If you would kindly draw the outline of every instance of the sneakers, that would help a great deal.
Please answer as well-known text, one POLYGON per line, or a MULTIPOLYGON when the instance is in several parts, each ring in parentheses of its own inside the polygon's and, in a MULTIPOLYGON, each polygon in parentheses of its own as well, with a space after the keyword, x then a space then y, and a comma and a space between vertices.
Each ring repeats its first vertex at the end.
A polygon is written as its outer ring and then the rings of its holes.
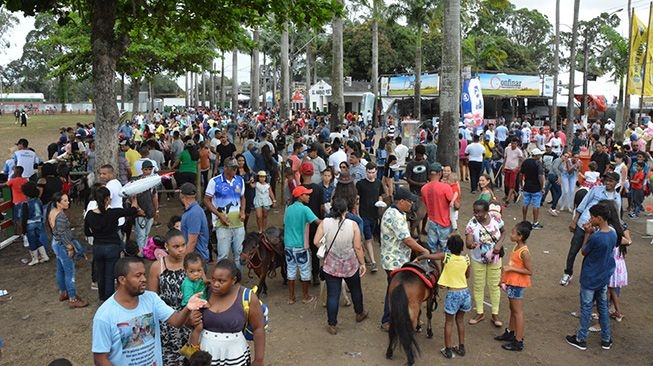
POLYGON ((69 301, 68 305, 70 309, 78 308, 82 308, 88 306, 89 304, 88 302, 78 297, 73 297, 75 298, 70 298, 69 301))
POLYGON ((452 348, 445 348, 447 347, 440 349, 440 352, 445 358, 450 359, 454 357, 452 350, 452 348))
POLYGON ((565 286, 566 286, 569 284, 573 277, 573 275, 571 275, 564 273, 560 281, 560 285, 565 286))
POLYGON ((464 344, 459 344, 461 345, 455 346, 452 348, 453 352, 462 357, 465 356, 466 353, 464 344))
POLYGON ((549 207, 548 212, 549 214, 553 216, 556 216, 556 218, 559 214, 557 210, 550 208, 549 207))
POLYGON ((544 228, 543 225, 542 225, 538 222, 540 221, 533 223, 532 228, 535 229, 542 229, 544 228))
POLYGON ((373 273, 377 272, 378 270, 377 264, 375 263, 371 263, 370 266, 370 271, 373 273))
POLYGON ((498 336, 495 336, 494 339, 498 341, 505 341, 510 342, 515 340, 515 338, 514 331, 510 331, 506 328, 503 334, 498 336))
MULTIPOLYGON (((587 349, 586 341, 579 341, 575 335, 569 335, 565 338, 568 344, 577 348, 584 351, 587 349)), ((610 340, 610 344, 611 346, 611 342, 610 340)))
POLYGON ((601 348, 605 350, 610 350, 613 344, 613 342, 612 338, 607 341, 601 341, 601 348))
POLYGON ((518 341, 514 339, 513 338, 512 342, 501 345, 504 350, 514 351, 518 351, 519 352, 523 350, 523 341, 518 341))

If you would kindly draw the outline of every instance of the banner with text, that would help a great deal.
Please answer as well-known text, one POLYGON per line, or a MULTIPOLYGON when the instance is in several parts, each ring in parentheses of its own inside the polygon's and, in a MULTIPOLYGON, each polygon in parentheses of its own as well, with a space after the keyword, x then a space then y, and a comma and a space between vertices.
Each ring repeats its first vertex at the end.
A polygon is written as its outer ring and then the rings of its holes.
POLYGON ((628 94, 633 95, 640 95, 642 91, 642 87, 644 75, 644 61, 646 42, 648 35, 648 28, 634 13, 632 17, 631 43, 629 59, 628 80, 628 94))
POLYGON ((461 97, 461 109, 464 122, 467 126, 473 126, 474 132, 483 127, 484 104, 483 95, 481 84, 478 78, 474 78, 463 81, 461 97))
MULTIPOLYGON (((384 88, 384 77, 381 78, 381 92, 382 96, 413 96, 414 94, 415 78, 413 74, 408 75, 390 76, 387 85, 387 89, 384 88)), ((432 74, 421 74, 421 96, 433 96, 439 94, 439 75, 434 73, 432 74)))
POLYGON ((522 75, 496 74, 480 73, 479 76, 481 88, 486 96, 502 96, 525 97, 534 97, 541 96, 541 80, 539 75, 522 75))

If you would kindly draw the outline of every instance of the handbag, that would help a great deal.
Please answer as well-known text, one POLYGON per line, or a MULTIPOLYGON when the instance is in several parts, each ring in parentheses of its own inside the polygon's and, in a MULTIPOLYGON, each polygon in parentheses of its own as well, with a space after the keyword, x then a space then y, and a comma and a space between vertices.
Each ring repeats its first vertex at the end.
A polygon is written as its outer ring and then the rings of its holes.
MULTIPOLYGON (((339 232, 342 225, 346 219, 342 219, 334 236, 331 243, 328 248, 325 252, 322 258, 325 259, 332 247, 339 232)), ((323 268, 323 263, 320 267, 319 272, 319 276, 320 280, 325 280, 325 278, 323 268)), ((320 249, 326 246, 322 245, 318 250, 318 254, 320 249)))
MULTIPOLYGON (((481 226, 491 239, 495 246, 498 242, 497 241, 487 229, 483 224, 477 221, 477 223, 481 226)), ((504 257, 505 253, 505 251, 503 246, 501 246, 499 253, 500 254, 498 254, 500 258, 504 257)), ((482 249, 482 258, 487 258, 485 255, 485 251, 484 253, 482 249)), ((495 247, 493 245, 492 248, 488 248, 493 251, 493 247, 495 247)))

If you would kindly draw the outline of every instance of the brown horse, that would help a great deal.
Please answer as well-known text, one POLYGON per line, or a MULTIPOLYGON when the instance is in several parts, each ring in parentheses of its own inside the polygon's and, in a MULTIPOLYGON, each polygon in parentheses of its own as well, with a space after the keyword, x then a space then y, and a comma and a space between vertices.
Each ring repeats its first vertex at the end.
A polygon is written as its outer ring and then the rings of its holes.
POLYGON ((409 262, 391 273, 392 278, 388 289, 390 306, 389 344, 386 353, 386 359, 392 359, 395 346, 399 340, 407 357, 407 365, 413 365, 415 361, 415 352, 420 353, 419 346, 415 338, 415 333, 420 331, 419 319, 421 314, 421 304, 426 301, 427 323, 426 338, 432 338, 433 334, 431 321, 433 312, 437 309, 437 294, 438 290, 437 281, 439 274, 438 266, 424 260, 421 264, 409 262))
POLYGON ((283 230, 275 227, 270 227, 263 233, 250 232, 246 235, 243 244, 243 249, 241 255, 241 259, 247 262, 247 267, 257 275, 259 280, 257 295, 267 294, 267 290, 266 277, 274 278, 276 275, 276 269, 280 266, 284 286, 287 282, 286 267, 283 238, 283 230))

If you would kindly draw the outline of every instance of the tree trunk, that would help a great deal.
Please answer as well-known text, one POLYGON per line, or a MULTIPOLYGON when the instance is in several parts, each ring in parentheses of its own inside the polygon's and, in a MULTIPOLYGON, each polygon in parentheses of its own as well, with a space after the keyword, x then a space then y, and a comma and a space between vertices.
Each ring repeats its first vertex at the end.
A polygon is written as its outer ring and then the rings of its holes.
POLYGON ((185 75, 185 107, 189 107, 190 103, 189 98, 190 97, 189 92, 189 72, 186 72, 185 75))
POLYGON ((231 108, 232 112, 237 111, 238 107, 238 95, 239 91, 238 74, 238 49, 233 49, 232 52, 232 87, 231 104, 231 108))
POLYGON ((154 109, 154 93, 152 79, 151 77, 148 77, 148 97, 149 95, 148 102, 148 109, 149 113, 153 113, 154 109))
POLYGON ((419 25, 417 34, 415 54, 414 86, 414 111, 413 118, 417 120, 421 120, 421 80, 422 58, 422 25, 419 25))
POLYGON ((220 104, 219 108, 224 108, 226 100, 225 81, 224 74, 225 76, 225 54, 223 50, 221 60, 221 70, 220 91, 220 104))
POLYGON ((96 128, 96 166, 101 166, 105 164, 111 164, 117 168, 117 158, 118 144, 117 133, 119 126, 119 115, 115 97, 115 74, 117 61, 127 47, 128 41, 127 36, 119 40, 115 39, 114 27, 116 20, 117 0, 91 0, 89 6, 91 17, 91 41, 93 58, 92 67, 92 78, 95 97, 94 102, 96 110, 95 124, 96 128))
MULTIPOLYGON (((306 46, 306 59, 305 80, 307 96, 312 83, 311 82, 311 65, 313 62, 313 50, 312 48, 313 40, 310 40, 306 46)), ((307 105, 307 108, 310 109, 310 106, 307 105)), ((308 97, 307 99, 307 104, 308 102, 308 97)))
MULTIPOLYGON (((378 126, 377 103, 380 100, 379 95, 379 88, 378 81, 379 77, 378 62, 379 55, 378 48, 378 21, 377 14, 373 14, 372 27, 372 73, 371 77, 372 85, 372 91, 374 95, 374 110, 372 110, 373 118, 373 126, 378 126)), ((374 0, 374 7, 376 8, 377 4, 377 0, 374 0)))
POLYGON ((202 73, 201 77, 202 89, 201 104, 204 108, 206 105, 206 86, 205 71, 203 67, 202 68, 201 73, 202 73))
POLYGON ((141 78, 137 77, 131 77, 132 81, 131 87, 132 89, 132 114, 138 113, 140 110, 140 96, 141 78))
POLYGON ((259 30, 254 28, 253 33, 253 39, 254 47, 252 51, 252 77, 250 83, 250 104, 253 111, 258 111, 260 108, 259 103, 260 91, 260 87, 259 46, 259 30))
POLYGON ((214 60, 212 60, 211 71, 211 75, 210 73, 211 79, 211 91, 210 96, 211 94, 210 109, 216 108, 215 107, 216 100, 215 97, 215 83, 216 65, 214 60))
POLYGON ((289 33, 288 29, 289 25, 287 20, 283 25, 283 30, 281 36, 281 99, 279 107, 279 111, 281 119, 289 119, 290 117, 289 113, 290 109, 290 86, 289 63, 289 33))
POLYGON ((126 99, 125 92, 125 73, 122 73, 121 76, 121 106, 120 110, 121 112, 125 110, 125 97, 126 99))
POLYGON ((59 96, 61 103, 61 113, 65 113, 66 111, 67 92, 68 90, 67 84, 67 80, 65 75, 60 75, 59 78, 59 96))
POLYGON ((572 38, 570 48, 570 71, 567 108, 567 123, 565 132, 567 139, 566 145, 567 149, 571 150, 572 144, 574 117, 574 98, 576 62, 575 63, 576 55, 578 24, 580 0, 574 0, 574 8, 572 32, 572 38))
POLYGON ((558 88, 559 66, 559 54, 560 32, 560 0, 556 0, 555 34, 554 61, 554 75, 553 84, 554 82, 553 91, 552 103, 551 116, 551 126, 554 131, 557 129, 558 123, 558 110, 557 106, 558 88))
POLYGON ((460 76, 461 58, 460 45, 461 41, 460 0, 445 0, 443 27, 442 61, 440 87, 440 134, 437 160, 444 165, 450 165, 453 171, 458 171, 459 146, 458 141, 458 123, 460 119, 460 76))
POLYGON ((615 128, 613 136, 614 140, 619 142, 622 141, 624 130, 624 111, 625 107, 624 100, 625 100, 624 95, 626 92, 624 82, 624 77, 620 78, 618 102, 615 119, 615 128))
MULTIPOLYGON (((345 105, 344 100, 344 81, 343 58, 344 54, 343 47, 343 20, 340 16, 333 19, 332 32, 332 73, 331 77, 332 87, 332 105, 330 125, 332 132, 335 128, 335 126, 340 124, 345 105)), ((343 0, 337 0, 342 5, 344 5, 343 0)))

